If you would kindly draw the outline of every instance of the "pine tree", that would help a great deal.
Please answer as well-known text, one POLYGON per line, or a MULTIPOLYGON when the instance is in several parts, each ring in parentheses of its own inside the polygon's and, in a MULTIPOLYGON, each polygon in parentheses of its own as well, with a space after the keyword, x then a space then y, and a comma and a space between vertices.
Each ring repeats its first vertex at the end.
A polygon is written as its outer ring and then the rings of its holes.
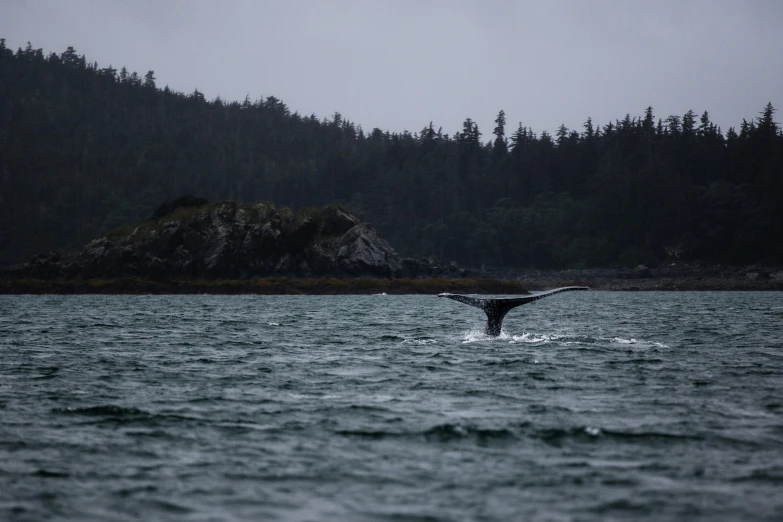
POLYGON ((150 70, 146 74, 144 78, 144 84, 143 82, 144 87, 149 88, 154 88, 156 87, 155 82, 154 71, 150 70))
POLYGON ((493 135, 495 135, 493 150, 496 157, 501 158, 507 154, 508 149, 505 137, 505 123, 506 125, 505 112, 501 109, 495 120, 496 126, 493 131, 493 135))

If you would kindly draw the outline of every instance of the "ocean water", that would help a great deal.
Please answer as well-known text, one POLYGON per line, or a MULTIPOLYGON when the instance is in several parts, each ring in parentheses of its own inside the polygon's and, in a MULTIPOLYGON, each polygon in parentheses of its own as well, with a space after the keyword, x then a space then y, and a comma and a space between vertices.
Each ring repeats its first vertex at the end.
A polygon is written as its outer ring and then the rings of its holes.
POLYGON ((509 520, 783 520, 783 295, 779 293, 656 293, 575 292, 556 295, 509 312, 500 339, 484 337, 482 311, 432 296, 0 296, 0 520, 368 520, 372 521, 509 520))

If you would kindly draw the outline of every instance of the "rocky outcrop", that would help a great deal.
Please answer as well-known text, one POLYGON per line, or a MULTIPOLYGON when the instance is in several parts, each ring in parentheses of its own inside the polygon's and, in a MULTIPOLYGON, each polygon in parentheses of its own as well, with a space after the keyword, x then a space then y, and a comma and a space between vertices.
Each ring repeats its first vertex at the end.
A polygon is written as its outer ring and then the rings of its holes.
POLYGON ((404 259, 370 227, 341 207, 332 205, 318 209, 304 209, 295 214, 284 208, 279 209, 269 202, 246 205, 228 201, 211 203, 194 198, 186 198, 181 201, 162 205, 150 220, 114 231, 93 241, 78 251, 50 253, 36 256, 26 263, 3 270, 3 278, 70 279, 107 279, 129 277, 215 279, 241 279, 276 276, 321 277, 411 277, 460 275, 456 267, 446 268, 431 260, 404 259))

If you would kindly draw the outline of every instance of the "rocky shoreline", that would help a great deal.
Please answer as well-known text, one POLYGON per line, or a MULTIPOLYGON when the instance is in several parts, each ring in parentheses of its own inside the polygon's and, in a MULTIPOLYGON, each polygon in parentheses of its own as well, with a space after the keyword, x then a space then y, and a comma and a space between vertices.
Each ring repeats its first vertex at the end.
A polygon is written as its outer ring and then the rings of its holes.
POLYGON ((436 294, 443 292, 474 294, 502 294, 515 295, 564 286, 587 286, 600 291, 783 291, 783 271, 753 268, 740 268, 702 269, 679 267, 653 270, 599 269, 544 271, 526 270, 504 277, 448 278, 436 277, 388 279, 367 277, 341 278, 276 277, 249 279, 155 279, 133 278, 97 279, 12 279, 0 280, 0 294, 227 294, 291 295, 436 294))
POLYGON ((248 280, 161 280, 139 279, 88 279, 52 280, 29 279, 0 281, 0 294, 97 294, 101 295, 118 294, 213 294, 237 295, 244 294, 273 295, 347 295, 386 294, 392 295, 419 294, 435 295, 442 292, 473 294, 504 294, 515 295, 529 293, 519 282, 511 280, 481 279, 444 279, 440 278, 412 279, 353 278, 349 279, 323 278, 289 278, 283 277, 248 280))
POLYGON ((302 209, 295 213, 268 202, 243 204, 232 201, 210 202, 203 198, 188 196, 161 205, 147 220, 112 231, 77 250, 40 254, 22 264, 0 269, 0 294, 373 294, 436 294, 445 291, 455 293, 518 294, 564 286, 588 286, 596 290, 783 290, 783 268, 705 266, 674 261, 652 268, 641 265, 633 269, 592 269, 547 271, 486 268, 479 270, 460 269, 455 263, 445 265, 431 258, 403 258, 370 226, 335 204, 315 209, 302 209))
MULTIPOLYGON (((503 275, 518 281, 526 288, 533 290, 540 290, 559 286, 578 285, 589 286, 596 290, 623 291, 662 291, 732 290, 775 291, 783 290, 783 268, 751 266, 747 267, 731 267, 691 265, 683 263, 671 263, 654 268, 642 266, 632 269, 591 269, 548 271, 527 270, 521 271, 507 272, 503 275)), ((493 277, 501 276, 497 271, 490 271, 493 277)))

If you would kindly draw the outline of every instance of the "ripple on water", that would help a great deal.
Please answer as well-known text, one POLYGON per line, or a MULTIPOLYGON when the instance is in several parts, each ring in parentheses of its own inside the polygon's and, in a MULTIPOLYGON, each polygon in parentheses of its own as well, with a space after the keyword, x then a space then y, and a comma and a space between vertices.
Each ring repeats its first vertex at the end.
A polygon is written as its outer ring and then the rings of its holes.
POLYGON ((80 407, 74 407, 56 408, 52 409, 52 413, 59 414, 74 415, 95 416, 126 417, 124 418, 143 416, 151 415, 137 408, 129 407, 124 407, 113 405, 98 405, 100 406, 80 407))
POLYGON ((0 296, 0 497, 16 500, 0 504, 0 519, 131 519, 426 520, 625 519, 780 520, 783 467, 780 386, 783 363, 778 293, 649 293, 593 292, 568 294, 532 304, 507 319, 500 337, 486 337, 474 308, 453 306, 431 296, 0 296))
POLYGON ((396 439, 404 439, 412 443, 416 441, 426 443, 447 443, 459 441, 466 441, 476 443, 498 442, 517 439, 518 437, 512 430, 504 428, 483 428, 465 424, 455 423, 438 424, 422 431, 410 431, 364 430, 336 430, 337 434, 346 437, 376 440, 391 438, 396 439))

